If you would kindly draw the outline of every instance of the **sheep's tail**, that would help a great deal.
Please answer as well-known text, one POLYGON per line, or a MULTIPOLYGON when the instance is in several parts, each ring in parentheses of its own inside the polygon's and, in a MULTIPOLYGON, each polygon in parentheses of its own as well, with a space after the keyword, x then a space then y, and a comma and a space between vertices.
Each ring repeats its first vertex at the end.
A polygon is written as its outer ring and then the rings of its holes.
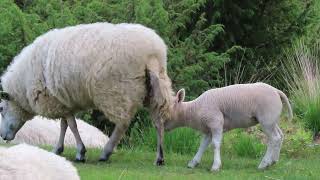
POLYGON ((288 113, 288 117, 289 121, 291 121, 293 117, 293 114, 291 106, 287 96, 282 91, 277 89, 277 91, 281 98, 283 102, 287 105, 288 113))
POLYGON ((161 119, 168 119, 170 115, 169 110, 170 106, 173 101, 173 92, 172 88, 171 81, 167 74, 165 64, 161 65, 161 63, 155 57, 150 59, 148 64, 146 68, 147 90, 147 102, 152 114, 161 116, 161 119))

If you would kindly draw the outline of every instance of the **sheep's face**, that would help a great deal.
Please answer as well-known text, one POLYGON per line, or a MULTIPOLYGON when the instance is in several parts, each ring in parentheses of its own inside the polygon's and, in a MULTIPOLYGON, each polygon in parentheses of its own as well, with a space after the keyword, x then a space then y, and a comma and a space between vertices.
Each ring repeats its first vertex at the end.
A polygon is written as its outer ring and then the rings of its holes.
POLYGON ((2 100, 0 104, 0 110, 2 119, 0 127, 0 133, 1 137, 5 140, 12 140, 16 137, 15 136, 19 129, 23 126, 26 121, 26 117, 29 117, 27 112, 21 108, 13 101, 2 100))

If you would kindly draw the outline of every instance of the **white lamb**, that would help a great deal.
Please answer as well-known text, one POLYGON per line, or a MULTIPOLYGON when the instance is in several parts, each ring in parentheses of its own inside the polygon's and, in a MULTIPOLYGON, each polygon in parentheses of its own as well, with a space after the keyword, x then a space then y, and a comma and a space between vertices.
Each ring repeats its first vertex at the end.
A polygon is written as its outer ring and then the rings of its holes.
MULTIPOLYGON (((60 131, 60 120, 58 121, 47 119, 39 116, 35 116, 32 120, 26 122, 24 126, 17 133, 15 139, 10 142, 14 144, 26 143, 32 145, 54 145, 58 143, 58 139, 60 131)), ((87 147, 94 148, 102 148, 109 139, 105 134, 98 129, 82 120, 78 119, 76 120, 79 133, 84 143, 87 147)), ((76 143, 74 138, 70 130, 67 130, 64 142, 64 145, 68 147, 75 147, 76 143)), ((1 123, 1 115, 0 117, 0 125, 1 123)), ((0 137, 0 142, 3 141, 0 137)))
POLYGON ((262 169, 267 167, 278 161, 283 138, 283 134, 278 125, 279 120, 282 109, 282 99, 288 107, 289 114, 289 118, 292 119, 292 111, 287 96, 281 91, 267 84, 261 83, 254 84, 240 84, 209 90, 205 92, 195 100, 188 102, 183 102, 185 95, 184 89, 178 91, 175 101, 171 108, 171 119, 166 121, 164 125, 166 130, 170 130, 179 127, 186 126, 203 132, 204 136, 198 151, 192 160, 189 162, 188 167, 193 168, 200 162, 202 155, 210 143, 213 143, 214 155, 214 161, 211 170, 216 171, 220 169, 221 165, 220 152, 220 148, 223 132, 236 128, 246 128, 260 123, 262 128, 268 139, 267 151, 258 168, 262 169))
POLYGON ((74 115, 78 111, 93 109, 101 110, 110 121, 114 122, 116 126, 99 159, 103 161, 108 159, 124 134, 136 112, 141 107, 145 105, 149 108, 157 130, 158 136, 157 155, 156 164, 163 165, 162 141, 163 137, 163 119, 168 116, 168 111, 172 96, 171 82, 167 74, 167 59, 166 46, 162 39, 152 30, 141 25, 135 24, 125 24, 93 23, 52 30, 39 37, 31 44, 24 48, 20 54, 14 58, 13 62, 1 78, 3 90, 0 94, 2 99, 0 106, 3 117, 0 129, 0 134, 4 140, 12 140, 17 132, 27 120, 31 119, 36 115, 54 119, 62 118, 60 137, 55 150, 57 154, 62 153, 63 140, 68 125, 76 138, 77 146, 76 160, 84 162, 86 149, 80 137, 74 115), (158 91, 150 96, 152 83, 148 80, 152 76, 159 81, 158 91))
POLYGON ((0 180, 21 180, 19 179, 28 180, 80 180, 79 176, 75 167, 68 161, 63 157, 58 156, 53 153, 44 150, 37 147, 32 146, 24 144, 20 144, 9 148, 0 147, 0 180))

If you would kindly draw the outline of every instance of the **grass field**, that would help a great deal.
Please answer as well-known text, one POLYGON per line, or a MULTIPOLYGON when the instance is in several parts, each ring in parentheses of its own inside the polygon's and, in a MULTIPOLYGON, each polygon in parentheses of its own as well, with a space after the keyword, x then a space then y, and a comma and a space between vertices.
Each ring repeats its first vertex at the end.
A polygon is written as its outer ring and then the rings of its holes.
MULTIPOLYGON (((186 166, 188 161, 192 158, 192 154, 188 155, 182 155, 171 153, 166 153, 166 165, 162 167, 157 167, 153 165, 155 153, 149 152, 130 150, 118 150, 111 158, 110 162, 97 162, 101 150, 90 149, 88 150, 86 163, 74 163, 78 170, 82 180, 107 179, 177 179, 181 179, 185 180, 190 179, 288 179, 292 180, 297 179, 319 179, 320 175, 320 147, 314 147, 309 149, 308 154, 299 157, 293 158, 288 157, 286 154, 282 154, 280 160, 277 164, 266 170, 262 171, 257 169, 259 163, 262 158, 256 158, 240 157, 236 155, 228 155, 222 154, 222 158, 223 166, 221 171, 217 173, 213 173, 209 171, 212 161, 212 156, 210 151, 206 152, 200 165, 194 169, 188 169, 186 166)), ((75 149, 67 149, 64 154, 67 159, 72 160, 75 154, 75 149)))
MULTIPOLYGON (((211 148, 206 152, 200 165, 194 169, 187 168, 188 161, 191 160, 196 151, 200 139, 199 134, 187 129, 180 129, 166 134, 165 143, 165 166, 159 167, 153 165, 156 153, 153 149, 156 143, 154 130, 149 131, 145 130, 143 136, 138 136, 133 134, 132 140, 133 144, 123 145, 113 154, 108 162, 100 162, 98 161, 101 150, 95 149, 89 149, 86 155, 87 159, 86 163, 74 163, 78 170, 82 180, 134 179, 144 179, 148 180, 153 179, 181 179, 183 180, 196 179, 269 179, 273 180, 280 179, 286 179, 290 180, 301 179, 320 179, 320 146, 310 146, 312 143, 310 134, 305 131, 297 123, 293 124, 284 121, 281 125, 286 135, 281 152, 280 162, 266 170, 258 170, 257 168, 265 152, 266 146, 259 141, 261 133, 258 127, 253 132, 249 134, 242 130, 236 130, 225 134, 222 149, 222 171, 214 173, 209 171, 212 165, 213 155, 211 148)), ((74 148, 67 148, 62 155, 72 162, 75 157, 76 151, 74 148)), ((42 147, 50 151, 53 147, 42 147)))

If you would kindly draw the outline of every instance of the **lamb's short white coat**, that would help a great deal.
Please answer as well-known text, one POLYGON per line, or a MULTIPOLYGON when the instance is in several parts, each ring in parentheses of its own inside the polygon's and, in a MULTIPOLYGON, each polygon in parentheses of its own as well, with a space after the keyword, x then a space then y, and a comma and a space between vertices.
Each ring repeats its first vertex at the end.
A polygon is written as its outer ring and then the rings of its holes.
POLYGON ((263 169, 278 161, 281 146, 283 139, 283 134, 278 124, 282 110, 282 100, 288 108, 289 119, 293 118, 290 104, 286 95, 281 91, 265 83, 255 83, 253 84, 238 84, 220 88, 212 89, 205 92, 193 101, 183 102, 185 94, 184 90, 181 90, 177 93, 175 102, 171 107, 171 120, 164 123, 165 129, 168 130, 183 126, 191 127, 202 132, 204 136, 198 151, 188 165, 191 169, 199 163, 204 152, 209 144, 212 143, 214 151, 214 162, 211 169, 213 171, 219 170, 221 166, 220 149, 223 132, 231 130, 235 128, 246 128, 255 125, 259 123, 268 138, 268 146, 267 151, 259 166, 260 169, 263 169))
POLYGON ((20 144, 7 148, 0 147, 0 180, 64 180, 80 180, 79 176, 75 167, 68 161, 63 157, 61 157, 52 153, 36 147, 24 144, 20 144))
MULTIPOLYGON (((58 139, 60 132, 60 120, 53 120, 45 118, 40 116, 36 116, 31 120, 26 122, 25 124, 16 135, 15 139, 9 143, 15 144, 19 144, 24 143, 32 145, 49 145, 53 146, 58 143, 58 139)), ((86 146, 92 148, 97 148, 101 149, 108 142, 109 138, 101 131, 97 128, 87 123, 80 119, 76 119, 77 125, 81 138, 86 146)), ((70 147, 76 147, 76 142, 70 129, 68 129, 65 138, 64 142, 65 146, 70 147)), ((0 137, 0 142, 5 142, 1 139, 0 137)), ((1 115, 0 117, 0 125, 1 123, 1 115)))

